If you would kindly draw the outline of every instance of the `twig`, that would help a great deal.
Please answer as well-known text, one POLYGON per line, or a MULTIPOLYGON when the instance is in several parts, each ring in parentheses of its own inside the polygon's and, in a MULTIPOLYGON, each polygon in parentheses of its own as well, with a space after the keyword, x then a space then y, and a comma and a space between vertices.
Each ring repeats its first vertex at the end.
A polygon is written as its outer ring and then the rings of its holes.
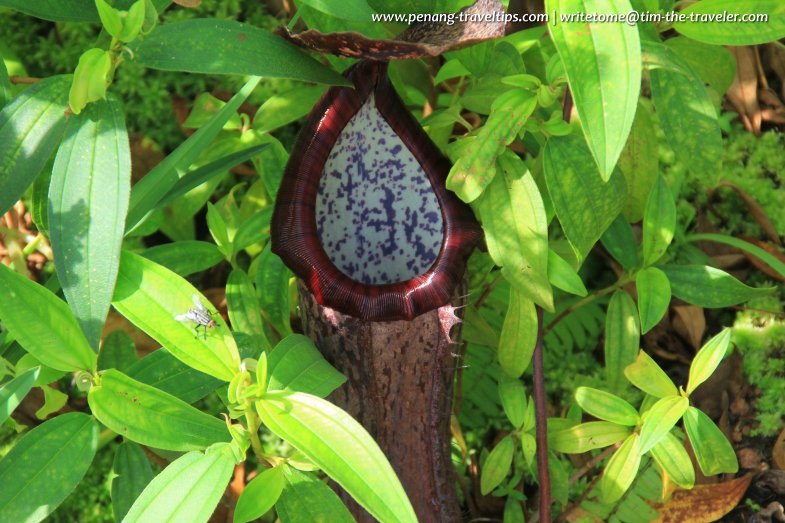
POLYGON ((536 427, 536 452, 539 481, 539 508, 540 520, 547 523, 551 522, 551 489, 548 464, 547 429, 547 416, 545 396, 543 354, 542 342, 543 336, 542 324, 543 320, 543 312, 541 307, 537 306, 538 328, 537 339, 533 356, 533 375, 536 427))
POLYGON ((34 84, 40 81, 42 78, 32 77, 10 76, 10 82, 13 84, 34 84))

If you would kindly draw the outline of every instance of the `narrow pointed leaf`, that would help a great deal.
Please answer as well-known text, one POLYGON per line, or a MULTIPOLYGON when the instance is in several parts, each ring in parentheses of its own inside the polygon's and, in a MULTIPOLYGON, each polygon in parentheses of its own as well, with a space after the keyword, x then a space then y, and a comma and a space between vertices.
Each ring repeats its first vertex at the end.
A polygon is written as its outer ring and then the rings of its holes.
POLYGON ((354 523, 355 520, 337 494, 323 481, 311 474, 305 473, 288 466, 284 466, 284 473, 286 484, 275 506, 277 515, 283 523, 310 523, 320 521, 332 523, 354 523))
POLYGON ((601 498, 604 503, 612 503, 618 500, 629 488, 635 478, 640 464, 641 456, 638 446, 638 434, 631 434, 612 456, 605 468, 599 484, 601 498))
POLYGON ((382 452, 364 428, 345 412, 326 401, 311 395, 300 393, 281 393, 275 396, 268 396, 256 403, 257 410, 265 426, 298 449, 348 492, 352 497, 372 515, 381 521, 398 522, 417 522, 415 513, 395 473, 382 452))
POLYGON ((346 378, 331 365, 327 361, 318 350, 310 339, 300 334, 293 334, 280 341, 268 357, 268 390, 288 390, 306 393, 321 397, 326 397, 345 382, 346 378))
POLYGON ((500 485, 510 471, 515 447, 512 435, 507 435, 492 450, 485 461, 481 474, 481 494, 487 495, 500 485))
POLYGON ((272 348, 265 334, 263 320, 261 314, 261 308, 251 278, 243 270, 235 269, 230 274, 226 286, 226 298, 229 318, 235 334, 240 333, 246 334, 252 339, 253 349, 252 357, 257 357, 260 351, 268 352, 272 348))
POLYGON ((161 25, 144 39, 134 42, 131 47, 135 60, 143 66, 162 70, 209 74, 228 74, 260 76, 271 78, 286 78, 311 82, 336 85, 348 85, 346 80, 337 73, 318 62, 290 43, 266 31, 252 25, 229 20, 210 18, 179 21, 161 25))
POLYGON ((516 429, 523 426, 525 419, 527 406, 525 389, 523 383, 517 379, 502 379, 499 383, 498 387, 499 395, 504 411, 508 419, 516 429))
POLYGON ((775 256, 761 248, 751 243, 728 235, 704 233, 691 235, 686 238, 689 242, 702 241, 712 241, 729 245, 746 252, 756 257, 768 265, 785 279, 785 263, 775 256))
POLYGON ((446 182, 447 188, 455 192, 464 201, 468 203, 477 199, 494 179, 497 172, 496 160, 517 135, 537 106, 537 99, 530 92, 515 89, 501 94, 493 104, 488 118, 476 137, 462 154, 451 169, 446 182))
POLYGON ((278 340, 292 333, 290 316, 289 295, 289 280, 292 275, 291 271, 285 266, 279 256, 272 252, 269 243, 261 254, 257 262, 257 268, 255 276, 256 290, 260 305, 265 314, 265 318, 269 323, 274 336, 278 335, 278 340))
POLYGON ((644 416, 643 422, 640 433, 639 450, 641 454, 648 452, 653 446, 660 442, 665 435, 668 434, 673 427, 683 415, 689 406, 689 401, 686 397, 678 396, 668 396, 659 400, 648 410, 644 416))
POLYGON ((649 196, 644 213, 642 246, 643 250, 644 265, 649 265, 654 263, 663 255, 673 239, 676 223, 676 206, 671 191, 661 174, 655 181, 649 196))
POLYGON ((66 304, 45 288, 14 272, 4 265, 0 263, 0 286, 3 290, 3 296, 0 300, 0 319, 6 328, 11 332, 22 347, 44 364, 55 369, 68 372, 78 370, 93 371, 96 366, 96 355, 90 347, 76 320, 66 304))
POLYGON ((632 229, 626 218, 620 214, 616 218, 602 235, 601 240, 602 244, 608 252, 625 270, 629 271, 638 266, 639 262, 638 253, 638 249, 632 229))
POLYGON ((708 341, 695 356, 690 366, 688 383, 686 390, 687 394, 691 394, 697 387, 711 376, 727 353, 731 335, 731 329, 725 328, 718 334, 708 341))
MULTIPOLYGON (((551 36, 564 66, 584 134, 604 180, 609 179, 625 144, 634 120, 641 84, 641 53, 637 27, 622 23, 604 23, 566 22, 560 21, 549 26, 551 36)), ((629 12, 633 9, 627 0, 546 0, 546 12, 558 17, 562 13, 620 14, 629 12)))
POLYGON ((214 447, 205 453, 197 452, 189 452, 173 462, 151 481, 133 505, 124 519, 123 523, 141 523, 155 521, 186 521, 194 523, 207 523, 225 490, 234 469, 234 459, 227 446, 214 447))
POLYGON ((98 425, 92 417, 82 413, 67 413, 45 422, 24 435, 5 457, 0 462, 0 483, 3 487, 0 491, 0 521, 33 523, 43 520, 61 504, 83 478, 93 459, 97 447, 98 425))
POLYGON ((684 489, 690 489, 694 486, 695 480, 695 473, 693 465, 688 453, 681 441, 672 434, 668 432, 651 450, 652 456, 657 463, 668 476, 672 482, 684 489))
POLYGON ((65 115, 69 87, 71 80, 71 76, 54 76, 41 81, 22 92, 0 110, 0 215, 4 214, 20 197, 43 169, 59 142, 66 124, 65 115))
POLYGON ((513 154, 503 154, 498 161, 500 172, 491 182, 482 198, 476 203, 485 233, 489 253, 497 265, 501 266, 503 275, 528 298, 548 310, 553 310, 552 290, 548 278, 548 223, 543 201, 536 183, 523 162, 513 154))
POLYGON ((187 240, 159 245, 149 248, 140 253, 144 257, 167 268, 183 277, 206 270, 218 264, 225 258, 214 243, 199 241, 191 241, 187 240))
POLYGON ((274 467, 260 473, 248 483, 238 499, 234 514, 234 523, 245 523, 261 517, 277 502, 286 483, 283 472, 283 467, 274 467))
POLYGON ((537 313, 534 303, 522 295, 520 291, 511 286, 508 309, 504 321, 499 338, 498 351, 498 359, 503 371, 509 376, 515 378, 520 377, 529 365, 533 354, 537 339, 537 313))
POLYGON ((612 296, 607 310, 605 328, 605 343, 604 348, 606 373, 611 390, 616 390, 620 388, 625 367, 632 363, 640 347, 640 329, 638 318, 637 308, 631 297, 626 291, 618 290, 612 296))
POLYGON ((91 104, 81 113, 70 118, 55 161, 50 184, 48 217, 49 231, 57 274, 67 300, 92 347, 97 350, 116 281, 130 190, 131 167, 130 148, 122 108, 118 102, 102 100, 91 104))
POLYGON ((8 382, 0 386, 0 424, 1 426, 21 402, 30 390, 37 378, 40 372, 40 367, 34 367, 23 372, 8 382))
POLYGON ((659 323, 667 311, 671 298, 671 292, 670 283, 666 275, 659 269, 655 267, 649 267, 639 272, 636 276, 636 289, 638 296, 638 306, 641 325, 641 334, 644 334, 650 330, 659 323))
POLYGON ((114 431, 138 443, 160 449, 178 451, 187 451, 207 448, 214 443, 229 440, 230 436, 224 422, 189 405, 178 398, 135 380, 111 368, 102 374, 100 383, 89 390, 88 402, 93 413, 101 422, 114 431))
POLYGON ((770 294, 774 288, 754 288, 746 285, 724 271, 709 266, 695 265, 668 265, 660 267, 667 276, 670 282, 673 295, 689 303, 707 308, 722 308, 741 303, 753 298, 770 294))
POLYGON ((190 283, 167 269, 135 254, 123 251, 118 279, 112 304, 121 314, 156 340, 174 356, 190 367, 228 382, 239 369, 240 361, 235 343, 224 321, 190 283), (191 322, 184 323, 176 320, 175 316, 186 314, 194 306, 193 295, 198 296, 203 306, 212 311, 212 318, 217 324, 204 335, 195 332, 195 324, 191 322))
POLYGON ((129 233, 135 230, 148 216, 158 203, 177 183, 187 172, 190 167, 213 141, 226 123, 237 111, 241 105, 253 91, 260 81, 259 77, 250 78, 236 95, 220 109, 210 121, 199 129, 149 172, 144 178, 134 185, 131 195, 125 229, 129 233))
POLYGON ((658 176, 659 168, 658 141, 652 112, 651 104, 639 102, 633 125, 626 145, 619 159, 619 168, 623 174, 627 183, 628 191, 628 196, 623 212, 626 219, 633 223, 640 221, 643 217, 645 207, 653 184, 658 176))
POLYGON ((673 51, 665 45, 654 42, 645 42, 644 51, 664 67, 654 67, 650 72, 652 96, 658 119, 668 141, 680 161, 694 173, 713 172, 719 169, 722 156, 722 139, 716 110, 703 82, 694 70, 673 51))
POLYGON ((591 154, 580 136, 573 134, 562 137, 551 137, 545 146, 543 164, 546 183, 558 218, 567 237, 581 262, 624 207, 626 194, 626 183, 620 171, 615 171, 607 183, 602 180, 591 162, 591 154))
POLYGON ((138 360, 123 373, 136 380, 179 398, 187 403, 191 404, 203 398, 223 384, 221 380, 192 368, 183 363, 162 348, 155 351, 138 360))
POLYGON ((639 420, 639 416, 637 410, 625 400, 615 395, 601 390, 588 387, 579 387, 575 393, 575 399, 577 404, 587 413, 599 419, 626 426, 635 426, 639 420))
POLYGON ((126 331, 120 330, 115 330, 108 334, 103 341, 98 356, 98 369, 103 370, 114 368, 123 372, 137 361, 136 352, 136 348, 132 338, 126 331))
POLYGON ((553 250, 549 248, 548 265, 548 276, 552 285, 560 289, 575 295, 583 297, 587 295, 588 292, 578 272, 566 261, 553 250))
POLYGON ((675 385, 667 375, 645 351, 641 350, 638 354, 637 359, 631 364, 624 369, 624 375, 631 383, 641 390, 654 397, 659 398, 678 395, 678 391, 675 385))
POLYGON ((723 473, 736 473, 739 467, 735 453, 731 444, 722 432, 706 414, 694 407, 689 407, 684 416, 684 427, 694 451, 697 460, 703 474, 708 476, 723 473))
POLYGON ((548 446, 554 451, 572 454, 580 454, 594 449, 607 447, 624 439, 632 432, 631 428, 607 421, 599 421, 583 423, 569 428, 548 432, 548 446))
POLYGON ((113 475, 111 489, 112 507, 115 521, 121 521, 125 516, 135 501, 153 478, 153 472, 149 461, 141 447, 137 444, 130 441, 125 441, 116 449, 112 471, 113 475))
POLYGON ((686 20, 674 23, 673 28, 680 33, 695 40, 709 44, 738 46, 761 44, 785 38, 785 14, 781 0, 757 0, 753 2, 739 2, 732 0, 702 0, 679 11, 686 16, 686 20), (746 14, 763 14, 768 16, 766 21, 756 22, 730 22, 727 15, 735 15, 739 17, 746 14))

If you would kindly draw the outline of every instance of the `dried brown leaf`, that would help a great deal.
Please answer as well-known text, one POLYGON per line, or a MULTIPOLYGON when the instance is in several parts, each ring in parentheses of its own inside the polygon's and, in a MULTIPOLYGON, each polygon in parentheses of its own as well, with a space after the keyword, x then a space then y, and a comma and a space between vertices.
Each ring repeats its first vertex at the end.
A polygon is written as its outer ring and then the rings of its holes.
POLYGON ((672 321, 673 326, 677 333, 687 340, 696 352, 700 348, 703 335, 706 329, 706 323, 703 308, 693 305, 677 305, 672 307, 674 314, 672 321))
POLYGON ((201 4, 201 0, 173 0, 174 3, 183 7, 188 8, 193 8, 197 7, 201 4))
POLYGON ((721 181, 712 192, 711 197, 718 188, 727 187, 735 191, 745 204, 753 217, 770 239, 776 243, 780 243, 779 235, 772 223, 766 212, 763 208, 752 196, 739 186, 731 182, 725 181, 721 181))
POLYGON ((775 468, 781 470, 785 470, 785 429, 784 427, 774 444, 772 450, 772 457, 773 463, 775 468))
POLYGON ((382 60, 419 58, 429 56, 438 56, 444 53, 482 41, 503 36, 506 27, 503 21, 504 8, 498 0, 478 0, 474 4, 461 10, 462 13, 483 15, 493 17, 494 22, 474 21, 470 15, 465 22, 456 21, 452 24, 434 22, 417 24, 410 27, 393 40, 369 38, 359 33, 353 32, 322 33, 314 29, 294 34, 286 26, 275 30, 279 35, 297 45, 310 50, 347 57, 382 60))
POLYGON ((735 508, 744 495, 751 481, 752 475, 747 475, 730 481, 709 485, 699 485, 690 490, 678 491, 667 501, 661 504, 653 505, 660 515, 656 523, 707 523, 716 521, 735 508))
POLYGON ((746 129, 757 135, 760 134, 762 117, 757 95, 758 87, 758 81, 756 51, 754 47, 728 47, 737 60, 736 76, 726 94, 728 99, 734 107, 746 129))

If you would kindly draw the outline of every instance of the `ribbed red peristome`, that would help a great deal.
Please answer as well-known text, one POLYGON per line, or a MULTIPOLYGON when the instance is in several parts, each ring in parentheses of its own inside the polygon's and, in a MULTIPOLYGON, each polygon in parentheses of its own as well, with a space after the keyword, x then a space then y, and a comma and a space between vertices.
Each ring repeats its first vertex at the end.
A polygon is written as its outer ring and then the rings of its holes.
POLYGON ((377 321, 407 320, 447 304, 454 290, 463 277, 467 258, 483 234, 470 208, 444 187, 451 166, 404 105, 387 77, 387 62, 360 61, 344 74, 356 87, 331 87, 313 108, 300 132, 286 168, 278 193, 271 225, 272 249, 296 275, 302 279, 320 304, 364 320, 377 321), (315 205, 320 179, 327 159, 342 130, 373 92, 379 112, 412 153, 428 176, 441 208, 444 225, 444 237, 439 254, 428 271, 407 281, 381 285, 369 285, 355 281, 340 271, 331 261, 321 246, 316 226, 315 205))

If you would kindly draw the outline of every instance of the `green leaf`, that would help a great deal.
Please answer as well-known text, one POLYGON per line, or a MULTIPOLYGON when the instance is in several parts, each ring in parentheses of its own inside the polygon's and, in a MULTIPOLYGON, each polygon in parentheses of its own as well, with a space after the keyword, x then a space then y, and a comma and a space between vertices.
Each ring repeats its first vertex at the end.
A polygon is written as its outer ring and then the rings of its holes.
POLYGON ((260 77, 253 77, 247 81, 237 94, 219 110, 210 122, 199 129, 150 171, 144 178, 134 185, 131 196, 126 224, 127 233, 134 231, 148 216, 158 203, 177 183, 186 173, 187 169, 197 160, 218 135, 227 121, 232 117, 258 84, 260 77))
POLYGON ((112 53, 100 48, 93 48, 84 52, 81 56, 74 72, 73 79, 69 93, 69 106, 72 112, 78 115, 88 104, 105 98, 112 70, 112 53))
POLYGON ((68 395, 50 386, 41 387, 44 397, 44 404, 35 413, 36 417, 41 420, 45 420, 50 415, 61 410, 66 404, 69 398, 68 395))
POLYGON ((606 447, 622 440, 631 433, 631 428, 607 421, 597 421, 579 424, 568 428, 548 432, 548 444, 550 449, 559 452, 571 454, 580 454, 594 449, 606 447))
POLYGON ((666 66, 653 69, 650 73, 652 96, 660 124, 678 159, 692 171, 696 173, 715 172, 719 171, 722 154, 722 138, 716 111, 703 82, 689 65, 668 47, 656 42, 646 42, 643 49, 656 60, 666 66))
POLYGON ((272 211, 274 206, 270 205, 253 214, 241 223, 233 240, 233 248, 236 253, 255 244, 264 244, 270 236, 272 211))
POLYGON ((605 328, 605 341, 604 348, 606 373, 610 389, 618 391, 622 383, 622 376, 626 367, 633 362, 640 347, 640 329, 637 308, 630 295, 625 290, 617 290, 612 296, 607 310, 605 328))
POLYGON ((4 265, 0 263, 0 286, 3 290, 3 299, 0 299, 0 318, 7 329, 11 332, 22 347, 44 364, 55 369, 68 372, 78 370, 93 371, 96 367, 96 356, 90 347, 76 320, 66 304, 45 288, 14 272, 4 265))
POLYGON ((689 395, 702 383, 706 381, 714 372, 727 353, 730 342, 731 332, 730 328, 725 328, 706 343, 695 356, 690 366, 688 382, 686 392, 689 395))
POLYGON ((234 513, 234 523, 244 523, 259 518, 269 511, 278 500, 286 483, 282 467, 274 467, 259 474, 246 485, 237 502, 234 513))
POLYGON ((654 263, 665 253, 673 238, 676 225, 676 206, 671 191, 661 174, 655 181, 648 198, 643 221, 643 238, 642 242, 644 265, 650 265, 654 263))
POLYGON ((130 441, 125 441, 116 450, 113 464, 111 490, 112 507, 115 521, 120 521, 124 518, 135 501, 154 477, 149 460, 139 445, 130 441))
POLYGON ((115 330, 108 334, 103 341, 98 356, 98 371, 113 368, 124 372, 137 361, 136 352, 136 348, 133 340, 127 332, 122 330, 115 330))
POLYGON ((336 18, 344 20, 348 20, 367 23, 372 20, 373 11, 365 0, 348 0, 339 4, 328 0, 298 0, 298 4, 306 5, 336 18))
POLYGON ((226 298, 229 317, 234 331, 256 336, 256 341, 260 346, 258 350, 269 351, 271 346, 264 333, 264 327, 259 304, 253 282, 243 270, 235 269, 230 274, 226 286, 226 298))
POLYGON ((121 106, 117 101, 102 101, 90 105, 83 113, 70 117, 62 143, 57 153, 50 182, 48 215, 49 231, 57 274, 67 300, 91 346, 97 350, 110 304, 117 276, 131 181, 131 163, 129 142, 121 106))
POLYGON ((351 496, 373 516, 381 521, 398 522, 417 522, 415 513, 395 473, 379 447, 361 425, 345 412, 326 401, 307 393, 286 393, 268 395, 256 403, 257 410, 265 426, 299 450, 346 490, 351 496))
POLYGON ((485 461, 481 473, 481 482, 480 486, 482 495, 487 495, 500 485, 510 471, 515 447, 512 435, 507 434, 492 450, 485 461))
POLYGON ((207 214, 206 219, 209 231, 219 249, 224 255, 227 260, 231 260, 233 253, 233 247, 231 241, 227 224, 220 212, 216 208, 212 203, 207 202, 207 214))
POLYGON ((631 434, 614 453, 607 464, 599 483, 600 495, 603 502, 609 504, 619 500, 629 488, 635 478, 640 464, 641 456, 637 434, 631 434))
POLYGON ((486 122, 479 131, 476 138, 468 145, 451 169, 446 182, 447 188, 453 191, 464 201, 468 203, 477 199, 496 176, 496 160, 518 134, 537 106, 537 99, 528 91, 514 89, 504 93, 496 99, 491 108, 491 112, 486 122))
POLYGON ((521 502, 511 497, 508 497, 504 507, 503 518, 503 523, 525 523, 525 516, 521 506, 521 502))
POLYGON ((160 25, 148 36, 133 43, 131 47, 136 62, 146 67, 162 70, 209 74, 229 74, 261 76, 271 78, 285 78, 332 85, 351 85, 342 76, 318 62, 287 41, 255 26, 234 21, 211 18, 186 20, 160 25))
POLYGON ((125 18, 122 19, 123 25, 121 32, 117 35, 117 39, 122 42, 128 42, 133 41, 137 37, 144 26, 146 21, 146 0, 136 0, 125 13, 125 18))
POLYGON ((97 9, 102 25, 111 36, 117 38, 121 32, 123 27, 123 22, 120 16, 120 11, 115 9, 104 0, 95 0, 95 5, 97 9))
MULTIPOLYGON (((259 108, 254 117, 253 128, 260 132, 267 132, 277 129, 297 120, 309 113, 311 109, 325 92, 325 88, 321 86, 302 85, 294 87, 284 92, 268 98, 259 108)), ((341 11, 350 11, 345 6, 341 4, 341 11)))
POLYGON ((694 407, 689 407, 684 415, 684 426, 699 465, 703 474, 708 476, 723 473, 736 473, 739 467, 733 447, 725 436, 706 414, 694 407))
POLYGON ((138 443, 165 450, 186 451, 203 449, 217 442, 230 440, 229 433, 224 422, 194 408, 178 398, 129 377, 114 369, 109 369, 102 374, 99 383, 91 388, 88 394, 88 402, 93 413, 98 420, 114 431, 138 443))
POLYGON ((516 378, 520 377, 529 365, 535 348, 538 334, 538 315, 534 303, 522 295, 520 291, 510 286, 509 304, 500 335, 498 347, 498 359, 503 371, 511 377, 516 378))
POLYGON ((179 360, 193 368, 228 382, 239 369, 240 360, 235 343, 224 321, 190 283, 163 267, 135 254, 123 251, 117 285, 112 304, 122 315, 157 341, 179 360), (203 305, 210 310, 216 325, 206 336, 194 335, 194 324, 176 321, 175 316, 184 314, 194 306, 193 296, 197 296, 203 305))
POLYGON ((279 339, 291 334, 289 296, 289 281, 291 273, 278 256, 271 251, 269 243, 260 255, 257 264, 255 279, 257 296, 261 307, 265 314, 266 319, 279 339))
POLYGON ((221 385, 222 381, 192 368, 179 361, 165 349, 158 349, 137 361, 124 372, 130 377, 142 383, 149 385, 174 396, 190 404, 202 399, 221 385))
POLYGON ((747 286, 726 272, 709 266, 693 265, 667 265, 661 267, 670 281, 672 294, 677 297, 689 303, 707 308, 722 308, 738 304, 753 298, 770 294, 774 288, 755 288, 747 286))
POLYGON ((45 422, 24 435, 0 462, 0 483, 3 487, 0 491, 0 521, 33 523, 43 520, 61 504, 83 478, 96 452, 98 435, 98 425, 92 417, 82 413, 67 413, 45 422))
POLYGON ((673 24, 673 28, 682 34, 695 40, 710 44, 739 46, 761 44, 785 38, 785 21, 784 6, 782 0, 757 0, 753 2, 739 2, 732 0, 702 0, 683 9, 680 13, 688 18, 684 21, 679 21, 673 24), (728 21, 726 16, 734 14, 739 18, 743 15, 756 13, 768 15, 765 22, 728 21))
POLYGON ((619 159, 618 165, 625 178, 628 191, 627 199, 623 212, 628 221, 634 223, 642 219, 651 188, 657 177, 659 170, 658 144, 655 125, 650 104, 640 101, 638 106, 634 122, 626 145, 619 159))
POLYGON ((674 425, 678 422, 689 406, 689 401, 686 397, 678 396, 666 396, 657 401, 644 415, 643 422, 640 433, 639 446, 639 452, 643 454, 647 452, 655 445, 661 441, 664 436, 670 432, 674 425))
POLYGON ((712 241, 729 245, 744 251, 754 256, 759 259, 785 278, 785 264, 780 259, 761 248, 748 242, 731 236, 719 234, 703 233, 705 234, 695 234, 687 236, 686 240, 690 242, 705 241, 712 241))
POLYGON ((638 266, 639 262, 637 245, 631 227, 623 215, 619 215, 601 237, 601 241, 604 247, 615 260, 620 263, 625 270, 629 271, 638 266))
POLYGON ((0 110, 12 99, 13 95, 12 85, 10 79, 7 68, 4 61, 0 59, 0 110))
POLYGON ((224 259, 223 255, 214 243, 199 241, 191 241, 186 240, 158 245, 147 249, 140 253, 143 257, 167 268, 183 277, 206 270, 218 264, 224 259))
POLYGON ((599 419, 625 426, 636 426, 640 419, 637 410, 625 400, 615 395, 602 390, 588 387, 578 387, 575 392, 575 399, 577 404, 587 413, 599 419))
MULTIPOLYGON (((563 22, 549 26, 552 39, 564 65, 572 94, 584 133, 603 180, 610 180, 618 159, 625 145, 633 123, 641 86, 641 52, 637 28, 628 24, 618 23, 563 22)), ((556 17, 563 13, 619 14, 631 12, 632 8, 627 0, 588 1, 584 0, 546 0, 546 11, 556 17)))
POLYGON ((566 261, 553 250, 549 248, 548 265, 548 276, 552 285, 562 290, 578 296, 585 297, 588 292, 578 272, 566 261))
POLYGON ((534 301, 548 310, 553 310, 553 298, 548 276, 548 222, 543 201, 536 183, 521 159, 511 153, 500 156, 498 164, 503 174, 495 177, 483 196, 477 203, 478 213, 484 229, 489 253, 496 264, 502 267, 502 273, 526 298, 534 301))
MULTIPOLYGON (((197 129, 209 123, 218 111, 226 105, 226 102, 215 97, 209 93, 202 93, 197 97, 189 114, 181 126, 191 129, 197 129)), ((240 129, 243 125, 242 121, 238 113, 234 113, 223 126, 223 130, 233 130, 240 129)))
POLYGON ((334 523, 354 523, 355 520, 337 494, 324 482, 310 474, 306 474, 283 464, 286 484, 276 504, 276 513, 282 523, 311 523, 315 522, 334 523))
POLYGON ((207 523, 223 494, 234 470, 234 459, 226 444, 206 451, 206 453, 190 452, 175 460, 153 479, 134 503, 123 521, 125 523, 141 523, 153 521, 186 521, 194 523, 207 523))
POLYGON ((641 350, 639 353, 635 362, 627 366, 624 370, 624 374, 631 383, 641 390, 654 397, 661 398, 678 395, 678 391, 675 385, 667 375, 645 351, 641 350))
POLYGON ((505 413, 508 419, 515 428, 521 428, 525 420, 527 406, 525 389, 523 383, 517 379, 500 379, 498 386, 499 396, 505 413))
POLYGON ((690 489, 694 486, 695 480, 695 473, 693 465, 689 455, 681 442, 672 433, 667 433, 651 450, 651 454, 655 461, 668 476, 672 482, 684 489, 690 489))
POLYGON ((41 367, 34 367, 21 373, 11 380, 0 387, 0 424, 1 426, 25 397, 32 387, 40 372, 41 367))
POLYGON ((321 397, 326 397, 345 382, 346 378, 331 365, 324 358, 309 338, 299 334, 291 334, 278 343, 268 356, 268 390, 288 390, 306 393, 321 397))
POLYGON ((53 76, 42 80, 25 90, 5 106, 0 113, 0 214, 3 214, 20 199, 27 188, 43 169, 59 142, 66 124, 67 94, 71 76, 53 76))
POLYGON ((723 95, 734 81, 736 70, 736 62, 732 53, 727 49, 721 46, 705 44, 682 36, 666 39, 665 45, 669 47, 694 69, 705 82, 719 95, 723 95))
POLYGON ((671 292, 670 283, 666 275, 659 269, 655 267, 649 267, 637 273, 636 278, 636 289, 638 297, 638 304, 641 326, 641 333, 644 334, 650 330, 659 323, 667 311, 671 298, 671 292))
POLYGON ((94 0, 37 0, 33 2, 26 0, 0 0, 0 6, 8 7, 28 15, 47 20, 54 21, 89 21, 93 22, 98 21, 98 13, 97 13, 94 0))
POLYGON ((590 153, 580 136, 573 134, 563 137, 551 137, 546 144, 543 154, 545 180, 556 212, 565 234, 573 247, 579 260, 583 260, 623 208, 626 192, 626 184, 621 173, 617 170, 606 184, 600 177, 590 158, 590 153))

